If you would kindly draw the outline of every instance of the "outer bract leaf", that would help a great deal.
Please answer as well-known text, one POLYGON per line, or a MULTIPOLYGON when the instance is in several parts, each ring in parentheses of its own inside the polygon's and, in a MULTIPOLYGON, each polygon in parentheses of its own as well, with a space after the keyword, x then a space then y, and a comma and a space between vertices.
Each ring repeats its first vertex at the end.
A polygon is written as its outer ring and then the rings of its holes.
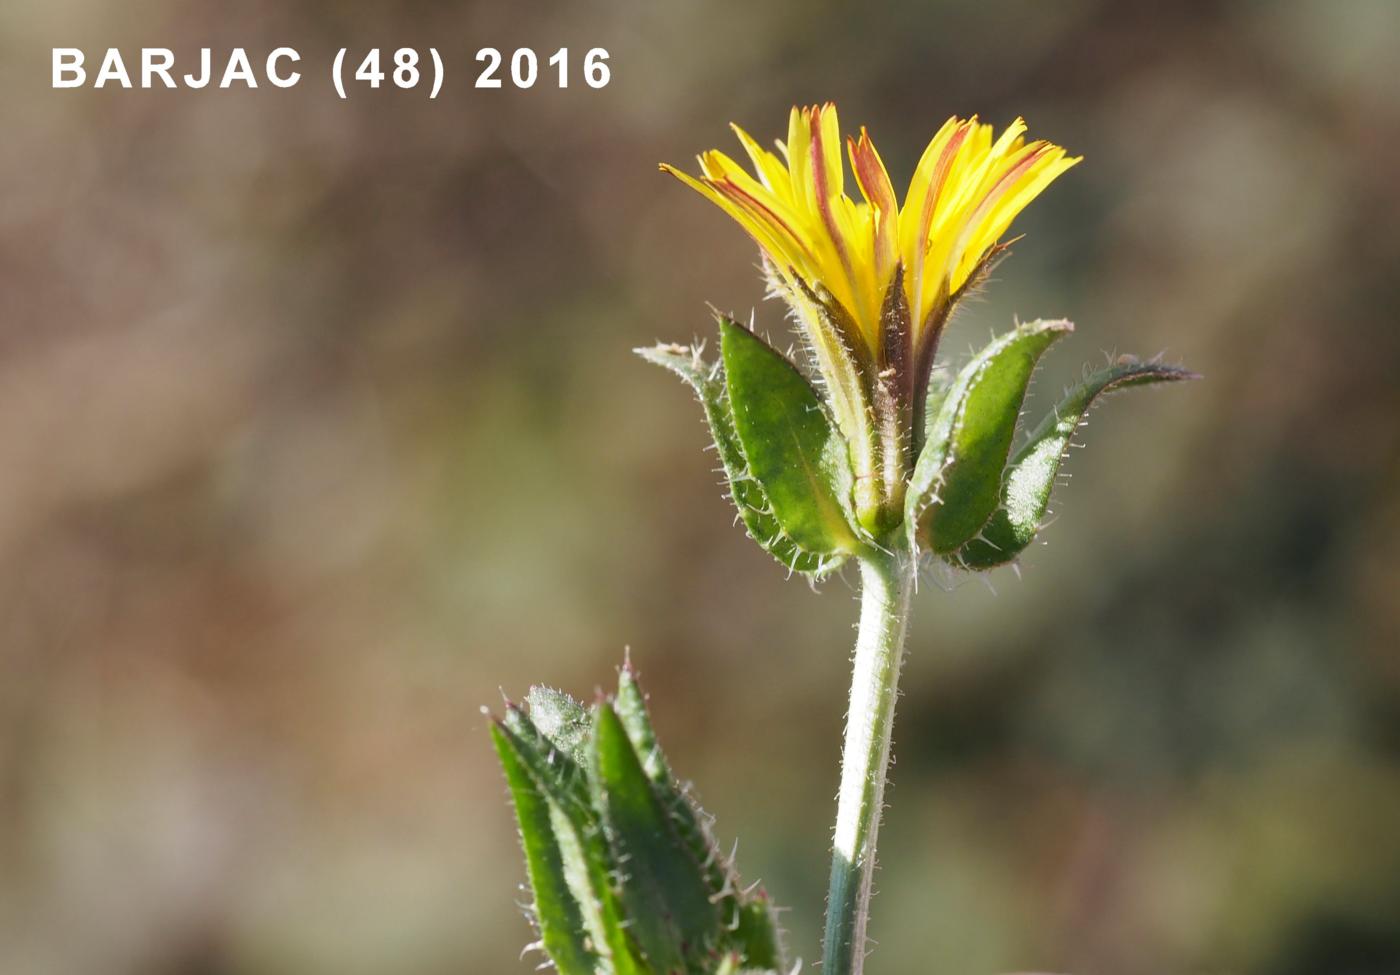
POLYGON ((1040 356, 1055 340, 1074 329, 1069 321, 1037 321, 1021 325, 990 343, 960 373, 940 403, 914 471, 906 498, 906 527, 912 536, 937 553, 953 553, 974 537, 997 508, 1001 493, 1001 480, 1027 387, 1040 356))
POLYGON ((694 390, 702 405, 727 479, 731 496, 747 532, 759 545, 792 571, 819 577, 836 568, 844 560, 839 556, 809 552, 798 546, 779 524, 761 484, 752 477, 736 431, 720 366, 705 362, 698 349, 667 345, 635 350, 640 356, 677 374, 694 390))
POLYGON ((848 449, 832 425, 816 391, 791 362, 758 337, 730 319, 720 319, 721 346, 726 386, 735 426, 750 472, 762 486, 778 522, 797 545, 809 552, 830 555, 850 554, 859 548, 851 511, 852 475, 848 449))
POLYGON ((534 911, 543 946, 561 975, 596 975, 599 958, 588 945, 582 913, 566 878, 566 869, 550 816, 550 803, 522 761, 520 746, 502 726, 492 724, 491 733, 514 803, 530 885, 535 900, 534 911))
POLYGON ((1124 358, 1091 376, 1070 390, 1029 436, 1009 464, 1002 491, 1002 503, 977 537, 966 544, 958 553, 957 561, 969 568, 988 569, 1013 561, 1034 539, 1049 502, 1056 475, 1074 433, 1097 398, 1103 394, 1133 386, 1182 381, 1199 377, 1185 369, 1124 358))
POLYGON ((625 875, 620 892, 630 925, 629 932, 639 944, 651 970, 657 973, 705 971, 708 954, 715 946, 719 925, 717 906, 711 902, 701 867, 678 836, 668 813, 661 803, 614 708, 605 701, 597 706, 594 727, 594 783, 606 833, 613 848, 613 858, 625 875))

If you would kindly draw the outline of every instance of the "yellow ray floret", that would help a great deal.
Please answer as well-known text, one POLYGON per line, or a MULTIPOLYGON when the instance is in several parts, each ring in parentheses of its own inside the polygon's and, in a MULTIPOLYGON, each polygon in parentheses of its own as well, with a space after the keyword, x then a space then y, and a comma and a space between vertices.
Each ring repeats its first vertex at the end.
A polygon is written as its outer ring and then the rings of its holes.
POLYGON ((862 202, 845 195, 841 139, 835 106, 829 105, 791 110, 787 140, 776 143, 782 157, 763 148, 738 126, 732 126, 753 166, 754 176, 720 150, 701 154, 698 178, 666 165, 661 166, 723 209, 752 235, 787 284, 825 290, 849 315, 869 351, 879 348, 882 305, 897 267, 904 267, 903 283, 917 343, 923 330, 938 327, 947 304, 995 247, 1017 214, 1057 177, 1080 160, 1049 142, 1024 140, 1025 124, 1019 118, 994 140, 992 125, 951 117, 934 136, 918 164, 901 208, 882 160, 864 129, 845 146, 862 202))

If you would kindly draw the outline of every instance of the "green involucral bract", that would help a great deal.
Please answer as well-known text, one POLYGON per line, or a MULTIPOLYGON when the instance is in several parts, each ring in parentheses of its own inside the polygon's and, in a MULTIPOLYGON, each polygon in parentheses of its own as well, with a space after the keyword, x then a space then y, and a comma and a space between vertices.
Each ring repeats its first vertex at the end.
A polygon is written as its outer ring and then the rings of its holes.
POLYGON ((955 551, 976 535, 999 504, 1001 478, 1029 381, 1042 353, 1057 339, 1073 329, 1067 321, 1035 321, 994 340, 963 369, 941 400, 915 467, 906 496, 905 526, 911 537, 938 554, 955 551))
POLYGON ((562 975, 711 975, 722 970, 782 973, 784 964, 777 929, 765 894, 761 890, 743 891, 731 863, 718 852, 707 819, 673 777, 656 740, 640 688, 629 666, 623 666, 617 696, 586 709, 562 693, 535 687, 528 696, 529 712, 510 705, 491 731, 515 804, 534 902, 533 912, 542 948, 562 975))
POLYGON ((845 557, 814 553, 803 549, 784 530, 775 516, 763 486, 751 474, 735 426, 720 364, 705 362, 699 349, 668 345, 635 350, 640 356, 677 374, 694 390, 701 403, 713 437, 733 502, 750 537, 791 571, 818 578, 839 566, 845 557))
MULTIPOLYGON (((1009 463, 1008 458, 1032 374, 1049 346, 1074 329, 1068 320, 1040 320, 1020 325, 991 342, 954 376, 938 365, 928 378, 919 454, 904 493, 903 528, 914 551, 928 551, 961 568, 983 571, 1011 562, 1036 535, 1067 438, 1098 394, 1130 386, 1192 378, 1196 375, 1180 368, 1125 360, 1092 376, 1068 395, 1009 463)), ((874 544, 853 515, 851 453, 820 394, 794 364, 745 327, 720 316, 721 363, 706 363, 699 349, 665 345, 636 351, 643 357, 680 375, 696 392, 704 408, 740 518, 754 539, 789 569, 819 579, 852 556, 866 557, 874 544)))
POLYGON ((855 521, 851 508, 853 478, 847 446, 834 427, 816 390, 793 364, 756 335, 729 319, 720 319, 721 348, 726 386, 736 429, 752 475, 761 483, 780 525, 797 544, 809 552, 839 555, 855 552, 861 547, 851 526, 855 521))
POLYGON ((999 507, 977 537, 965 544, 955 557, 958 563, 972 569, 988 569, 1013 561, 1035 538, 1047 507, 1059 467, 1075 431, 1100 395, 1130 387, 1198 378, 1195 373, 1177 367, 1123 359, 1095 373, 1071 389, 1032 432, 1007 466, 999 507))

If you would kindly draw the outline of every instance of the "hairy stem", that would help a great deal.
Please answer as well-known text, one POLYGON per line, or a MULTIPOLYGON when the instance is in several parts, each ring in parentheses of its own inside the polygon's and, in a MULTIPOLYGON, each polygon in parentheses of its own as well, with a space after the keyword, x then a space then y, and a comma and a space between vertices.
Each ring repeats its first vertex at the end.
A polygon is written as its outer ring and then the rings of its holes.
POLYGON ((860 975, 863 969, 868 915, 877 838, 890 755, 891 733, 909 609, 916 568, 913 556, 901 545, 892 552, 865 557, 861 562, 862 604, 846 727, 821 975, 860 975))

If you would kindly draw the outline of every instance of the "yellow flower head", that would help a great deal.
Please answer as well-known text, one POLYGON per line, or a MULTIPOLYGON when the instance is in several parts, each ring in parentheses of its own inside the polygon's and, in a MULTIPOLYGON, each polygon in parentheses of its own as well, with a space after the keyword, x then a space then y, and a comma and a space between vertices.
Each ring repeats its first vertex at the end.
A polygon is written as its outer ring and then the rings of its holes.
POLYGON ((1061 174, 1080 160, 1046 141, 1026 142, 1024 121, 1017 119, 995 140, 992 125, 951 117, 934 136, 918 164, 901 207, 883 163, 865 129, 845 143, 862 202, 847 197, 836 107, 828 105, 791 110, 787 140, 776 142, 782 158, 758 145, 743 129, 732 126, 755 168, 755 177, 724 153, 714 149, 699 156, 701 177, 693 177, 667 165, 661 166, 724 210, 755 238, 789 297, 811 292, 837 304, 859 354, 879 359, 887 294, 899 268, 913 347, 922 348, 925 336, 938 331, 958 294, 992 255, 1015 216, 1061 174))

